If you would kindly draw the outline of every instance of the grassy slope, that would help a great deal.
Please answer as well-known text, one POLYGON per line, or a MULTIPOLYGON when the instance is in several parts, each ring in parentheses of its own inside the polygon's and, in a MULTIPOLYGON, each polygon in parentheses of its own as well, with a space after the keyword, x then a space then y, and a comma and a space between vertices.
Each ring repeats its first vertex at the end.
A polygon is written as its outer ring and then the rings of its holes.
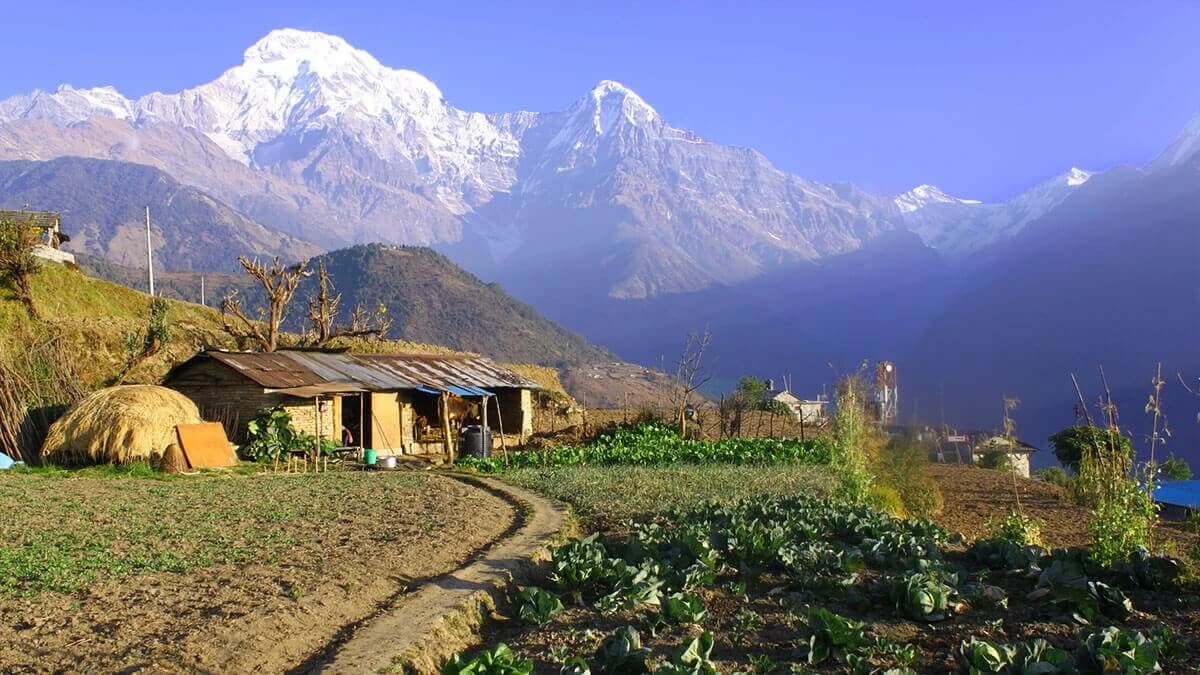
MULTIPOLYGON (((341 314, 344 321, 357 303, 369 309, 385 305, 393 322, 392 335, 420 343, 435 343, 459 350, 484 353, 504 361, 538 364, 560 368, 615 360, 611 354, 539 314, 534 308, 512 297, 495 284, 486 284, 437 252, 424 247, 399 247, 371 244, 335 251, 322 256, 337 292, 341 294, 341 314)), ((207 297, 212 304, 230 289, 237 289, 251 307, 257 304, 260 292, 245 275, 205 274, 207 297)), ((199 274, 181 272, 161 274, 159 284, 165 295, 192 300, 199 300, 199 274)), ((90 258, 83 262, 97 276, 136 287, 143 283, 141 272, 90 258)), ((316 293, 316 276, 304 280, 296 297, 303 299, 316 293)), ((289 327, 296 328, 304 312, 293 310, 289 327)))
MULTIPOLYGON (((51 338, 60 341, 64 348, 63 353, 71 362, 85 387, 97 387, 119 370, 124 358, 123 342, 126 335, 144 328, 149 305, 148 295, 123 286, 92 278, 79 271, 55 264, 46 264, 34 277, 34 293, 43 321, 33 321, 8 287, 0 286, 0 358, 19 362, 32 345, 43 345, 51 338)), ((170 303, 171 340, 164 350, 138 367, 129 378, 130 383, 157 382, 175 364, 189 357, 202 345, 233 347, 231 340, 222 332, 220 313, 214 309, 172 299, 170 303)), ((356 351, 377 351, 436 353, 455 353, 450 349, 442 346, 395 340, 385 342, 357 340, 334 344, 356 351)), ((549 388, 561 390, 556 373, 546 368, 515 366, 529 374, 536 373, 538 381, 549 388)))

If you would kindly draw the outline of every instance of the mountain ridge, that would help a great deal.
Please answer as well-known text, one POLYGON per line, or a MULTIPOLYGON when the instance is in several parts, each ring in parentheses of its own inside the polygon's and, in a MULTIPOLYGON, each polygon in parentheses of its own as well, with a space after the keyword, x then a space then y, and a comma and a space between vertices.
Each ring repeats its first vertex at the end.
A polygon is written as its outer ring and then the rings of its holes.
MULTIPOLYGON (((616 81, 603 80, 559 112, 481 113, 454 108, 436 84, 415 71, 393 68, 335 35, 279 28, 246 49, 242 61, 209 82, 171 94, 156 92, 131 100, 110 87, 37 92, 0 101, 0 157, 38 159, 75 154, 146 161, 210 192, 261 223, 331 248, 366 242, 438 246, 462 256, 457 260, 481 273, 525 266, 539 258, 570 260, 582 283, 615 298, 648 297, 743 281, 794 262, 844 254, 893 229, 926 229, 957 248, 977 249, 1029 222, 999 207, 974 220, 967 237, 944 234, 961 216, 923 207, 914 221, 895 204, 896 196, 847 191, 781 171, 758 150, 722 145, 670 124, 638 94, 616 81), (74 140, 38 139, 23 124, 40 119, 74 140), (143 144, 180 153, 138 152, 143 144)), ((497 274, 508 286, 520 280, 497 274)))

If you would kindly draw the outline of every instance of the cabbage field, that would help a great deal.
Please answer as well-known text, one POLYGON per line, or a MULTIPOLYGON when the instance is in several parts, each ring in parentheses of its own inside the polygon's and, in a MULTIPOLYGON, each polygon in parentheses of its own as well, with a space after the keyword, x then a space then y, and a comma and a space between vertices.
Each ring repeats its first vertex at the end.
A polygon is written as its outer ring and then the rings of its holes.
POLYGON ((677 464, 717 464, 736 465, 790 463, 825 464, 830 461, 831 449, 828 439, 820 438, 810 440, 733 438, 717 440, 682 439, 675 430, 661 425, 648 424, 635 427, 621 427, 584 445, 560 446, 544 450, 526 451, 488 458, 466 457, 459 460, 458 466, 488 473, 495 473, 509 468, 571 466, 659 466, 677 464))
POLYGON ((730 504, 705 503, 555 547, 536 584, 514 591, 509 620, 488 628, 484 647, 458 656, 445 667, 447 673, 772 673, 776 672, 903 673, 1110 673, 1195 672, 1197 665, 1195 589, 1182 587, 1176 562, 1141 552, 1110 566, 1099 566, 1084 549, 1047 550, 1000 537, 967 543, 928 520, 900 520, 866 507, 847 505, 812 496, 750 498, 730 504))

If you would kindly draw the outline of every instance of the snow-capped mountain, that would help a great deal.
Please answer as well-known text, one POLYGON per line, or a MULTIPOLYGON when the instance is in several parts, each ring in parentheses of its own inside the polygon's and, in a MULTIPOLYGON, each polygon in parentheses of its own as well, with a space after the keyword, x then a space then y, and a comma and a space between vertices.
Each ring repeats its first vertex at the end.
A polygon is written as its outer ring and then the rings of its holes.
MULTIPOLYGON (((456 108, 435 84, 417 72, 389 67, 337 36, 291 29, 274 30, 245 51, 242 62, 208 83, 175 93, 153 93, 131 100, 110 87, 35 92, 0 102, 0 159, 46 159, 72 154, 149 164, 210 193, 262 223, 329 247, 368 241, 441 246, 469 266, 515 285, 543 286, 568 272, 584 287, 620 298, 644 297, 741 281, 789 263, 848 253, 890 230, 907 228, 941 251, 971 251, 1011 236, 1066 198, 1090 174, 1073 169, 1007 202, 993 205, 951 196, 927 184, 895 197, 873 195, 852 186, 816 183, 781 171, 755 150, 720 145, 673 126, 637 93, 615 81, 602 81, 560 112, 479 113, 456 108)), ((1179 153, 1192 148, 1185 134, 1179 153)))
POLYGON ((933 204, 960 204, 967 205, 982 204, 980 201, 954 197, 947 194, 939 188, 932 185, 924 184, 898 196, 893 201, 899 210, 903 213, 910 213, 933 204))
POLYGON ((1173 144, 1166 149, 1152 162, 1147 167, 1148 171, 1159 171, 1182 165, 1190 159, 1200 153, 1200 113, 1193 118, 1173 144))
POLYGON ((951 197, 935 186, 923 185, 896 197, 894 202, 906 227, 920 236, 927 245, 946 252, 961 253, 973 251, 1014 236, 1029 224, 1041 217, 1059 204, 1091 177, 1092 173, 1076 168, 1072 168, 1066 172, 1043 182, 1005 202, 991 203, 951 197))

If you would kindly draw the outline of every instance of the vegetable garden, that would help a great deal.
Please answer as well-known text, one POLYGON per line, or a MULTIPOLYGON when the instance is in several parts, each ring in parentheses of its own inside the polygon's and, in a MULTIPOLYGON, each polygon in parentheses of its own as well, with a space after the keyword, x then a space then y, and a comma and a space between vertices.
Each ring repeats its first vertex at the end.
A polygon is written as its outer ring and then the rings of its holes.
POLYGON ((929 520, 899 520, 872 509, 805 497, 743 500, 733 505, 707 504, 634 525, 621 537, 595 535, 554 548, 541 585, 522 588, 512 603, 517 626, 498 629, 485 649, 455 659, 445 669, 450 673, 601 672, 605 673, 826 672, 881 673, 948 672, 983 673, 1121 673, 1182 672, 1196 668, 1195 649, 1168 627, 1179 593, 1176 562, 1142 553, 1103 567, 1083 549, 1049 551, 1003 538, 979 540, 968 546, 929 520))
POLYGON ((529 451, 485 459, 470 457, 461 459, 458 465, 487 473, 499 472, 510 468, 570 466, 660 466, 676 464, 767 464, 788 463, 827 464, 831 459, 830 445, 827 439, 789 440, 734 438, 711 441, 681 438, 675 430, 661 425, 643 425, 635 427, 620 427, 588 444, 576 446, 561 446, 542 451, 529 451))

